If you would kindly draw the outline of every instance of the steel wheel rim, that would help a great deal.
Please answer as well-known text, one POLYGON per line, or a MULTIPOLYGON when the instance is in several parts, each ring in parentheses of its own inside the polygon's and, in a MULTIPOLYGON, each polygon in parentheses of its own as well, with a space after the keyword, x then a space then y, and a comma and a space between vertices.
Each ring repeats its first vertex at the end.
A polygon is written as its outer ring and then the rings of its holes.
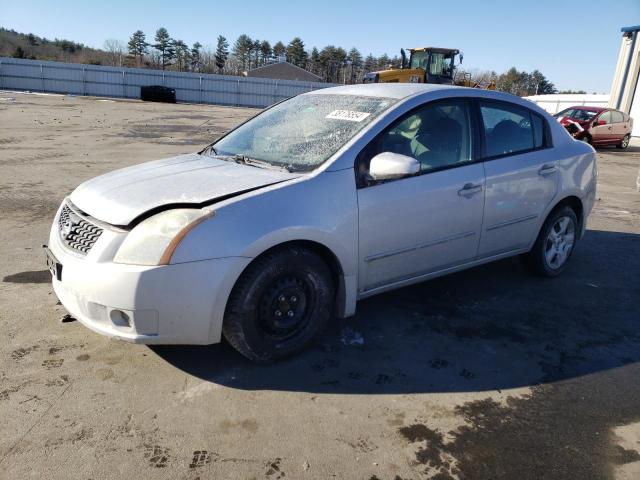
POLYGON ((545 260, 550 269, 555 270, 563 266, 566 262, 573 248, 575 240, 575 226, 573 220, 567 216, 563 216, 556 220, 550 230, 545 241, 545 260))
POLYGON ((306 327, 309 319, 309 312, 313 300, 313 296, 303 279, 293 275, 287 275, 277 279, 268 286, 262 294, 259 303, 258 315, 260 328, 264 334, 277 341, 282 341, 294 336, 306 327))

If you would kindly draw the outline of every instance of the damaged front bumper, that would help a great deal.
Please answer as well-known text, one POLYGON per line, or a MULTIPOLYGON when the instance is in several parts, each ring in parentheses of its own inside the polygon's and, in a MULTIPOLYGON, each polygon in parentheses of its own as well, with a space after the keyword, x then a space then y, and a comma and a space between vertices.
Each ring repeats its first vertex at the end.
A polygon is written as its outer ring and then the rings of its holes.
POLYGON ((67 311, 85 326, 101 334, 136 343, 155 344, 209 344, 219 342, 226 299, 238 272, 243 270, 251 259, 230 257, 159 266, 148 266, 121 264, 111 261, 114 245, 122 241, 106 230, 86 256, 78 255, 65 246, 60 239, 55 222, 49 239, 49 266, 52 271, 52 282, 55 293, 67 311))

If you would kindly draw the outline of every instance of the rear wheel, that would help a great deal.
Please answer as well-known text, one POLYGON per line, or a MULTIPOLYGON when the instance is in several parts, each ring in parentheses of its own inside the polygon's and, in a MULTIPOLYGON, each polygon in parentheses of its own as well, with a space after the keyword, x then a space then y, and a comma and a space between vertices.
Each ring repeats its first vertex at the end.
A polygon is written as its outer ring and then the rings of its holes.
POLYGON ((628 134, 624 136, 620 143, 615 146, 620 149, 625 149, 628 147, 630 140, 630 134, 628 134))
POLYGON ((272 251, 254 261, 240 277, 229 298, 223 325, 223 333, 228 342, 243 355, 253 361, 265 363, 297 353, 310 344, 324 329, 329 320, 334 297, 334 286, 330 269, 320 256, 300 246, 272 251))
POLYGON ((523 256, 526 265, 536 274, 547 277, 554 277, 560 274, 565 269, 578 237, 578 221, 574 210, 566 205, 553 211, 546 220, 531 251, 523 256))

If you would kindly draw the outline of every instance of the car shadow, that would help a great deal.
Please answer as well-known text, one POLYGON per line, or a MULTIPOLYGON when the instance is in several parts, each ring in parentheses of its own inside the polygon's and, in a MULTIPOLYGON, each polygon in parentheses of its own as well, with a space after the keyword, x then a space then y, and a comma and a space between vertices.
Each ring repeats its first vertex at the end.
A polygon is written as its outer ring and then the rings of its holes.
POLYGON ((355 317, 334 322, 315 347, 295 357, 269 365, 256 365, 246 360, 225 343, 206 347, 162 346, 150 347, 155 354, 176 367, 203 380, 237 389, 359 394, 384 394, 499 390, 569 379, 640 361, 640 332, 638 325, 640 306, 640 257, 638 250, 640 235, 618 232, 588 231, 586 237, 579 243, 565 273, 556 279, 543 279, 530 275, 516 258, 500 261, 377 296, 360 302, 355 317))
POLYGON ((636 153, 640 152, 640 146, 636 145, 630 145, 625 149, 620 149, 613 145, 597 145, 593 147, 598 151, 596 152, 617 153, 636 153))

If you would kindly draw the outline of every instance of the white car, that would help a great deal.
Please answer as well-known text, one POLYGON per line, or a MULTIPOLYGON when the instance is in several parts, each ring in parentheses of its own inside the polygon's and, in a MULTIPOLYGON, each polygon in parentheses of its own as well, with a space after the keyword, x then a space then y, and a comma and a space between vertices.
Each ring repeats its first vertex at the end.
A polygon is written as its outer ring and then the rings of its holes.
POLYGON ((547 276, 557 276, 565 267, 594 203, 597 174, 594 148, 571 138, 560 124, 536 105, 511 95, 482 90, 419 84, 373 84, 330 88, 300 95, 265 110, 200 152, 122 169, 82 183, 61 205, 51 229, 47 254, 56 294, 73 317, 97 332, 134 342, 152 344, 213 344, 223 336, 240 352, 254 361, 270 361, 301 350, 317 337, 332 316, 353 316, 358 299, 495 260, 522 254, 534 271, 547 276))

